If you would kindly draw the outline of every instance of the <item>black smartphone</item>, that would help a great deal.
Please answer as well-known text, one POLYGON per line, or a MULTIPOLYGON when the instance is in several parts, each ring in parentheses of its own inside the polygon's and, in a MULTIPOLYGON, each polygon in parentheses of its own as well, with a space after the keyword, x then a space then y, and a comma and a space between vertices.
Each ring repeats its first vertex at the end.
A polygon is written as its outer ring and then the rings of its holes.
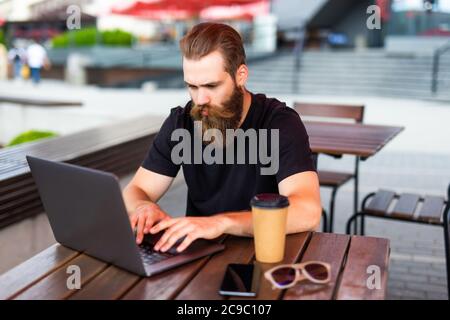
POLYGON ((226 269, 226 271, 222 283, 220 287, 219 294, 223 295, 234 296, 248 296, 252 297, 256 296, 259 287, 260 275, 260 268, 258 264, 229 264, 226 269))

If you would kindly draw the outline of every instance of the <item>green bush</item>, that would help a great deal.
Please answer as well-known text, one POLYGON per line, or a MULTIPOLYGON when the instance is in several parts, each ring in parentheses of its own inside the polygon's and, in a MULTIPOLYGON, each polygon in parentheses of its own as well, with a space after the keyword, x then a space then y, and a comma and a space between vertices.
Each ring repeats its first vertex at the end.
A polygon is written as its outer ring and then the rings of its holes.
POLYGON ((80 47, 88 46, 92 46, 96 44, 97 31, 96 28, 87 28, 78 30, 69 33, 69 37, 73 36, 73 41, 75 45, 75 46, 80 47))
POLYGON ((133 41, 133 37, 130 33, 117 29, 113 30, 110 30, 102 32, 102 42, 104 45, 117 46, 131 46, 133 41))
POLYGON ((64 33, 53 38, 52 39, 52 44, 53 48, 66 48, 71 46, 80 47, 86 47, 93 46, 97 43, 101 45, 114 46, 125 46, 130 47, 133 42, 133 36, 129 33, 118 29, 103 31, 99 31, 94 27, 70 31, 64 33))
POLYGON ((6 45, 5 40, 4 32, 1 28, 0 30, 0 44, 6 45))
POLYGON ((12 146, 32 141, 40 140, 41 139, 53 137, 57 136, 57 134, 53 132, 49 131, 30 130, 22 133, 13 138, 9 144, 6 146, 12 146))
POLYGON ((65 33, 60 35, 59 35, 52 38, 52 44, 53 48, 65 48, 69 46, 69 38, 67 33, 65 33))

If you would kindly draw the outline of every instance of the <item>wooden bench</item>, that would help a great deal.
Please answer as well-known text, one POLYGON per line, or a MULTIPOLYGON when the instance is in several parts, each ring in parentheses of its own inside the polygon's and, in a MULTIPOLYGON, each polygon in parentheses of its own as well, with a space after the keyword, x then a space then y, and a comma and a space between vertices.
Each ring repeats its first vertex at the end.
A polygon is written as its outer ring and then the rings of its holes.
MULTIPOLYGON (((294 109, 302 116, 311 116, 342 119, 348 119, 356 123, 362 123, 364 114, 364 105, 343 105, 331 104, 309 103, 304 103, 296 102, 294 105, 294 109)), ((334 217, 335 199, 337 190, 343 185, 352 179, 358 179, 358 171, 359 159, 356 155, 355 168, 353 173, 324 170, 318 170, 319 182, 321 186, 330 187, 332 190, 329 208, 330 215, 327 230, 329 232, 333 232, 334 217)), ((356 193, 354 196, 357 199, 356 193)))
MULTIPOLYGON (((361 211, 355 214, 348 220, 346 229, 348 234, 350 234, 352 224, 354 224, 354 233, 356 233, 356 219, 367 216, 402 221, 416 223, 433 225, 443 227, 444 233, 445 253, 446 257, 448 293, 450 298, 450 235, 449 231, 450 191, 450 183, 447 192, 447 200, 439 196, 425 196, 409 193, 398 194, 392 191, 386 190, 381 190, 369 194, 364 198, 361 211)), ((364 223, 362 223, 360 233, 364 236, 364 223)))
MULTIPOLYGON (((217 294, 227 263, 251 263, 255 260, 253 238, 226 236, 219 239, 225 246, 225 250, 218 253, 175 268, 149 278, 141 277, 87 255, 56 244, 20 265, 0 276, 0 299, 130 299, 223 300, 228 298, 217 294), (81 287, 79 290, 67 288, 67 268, 71 265, 78 265, 81 271, 81 287)), ((256 300, 303 300, 318 299, 322 300, 341 299, 385 299, 387 287, 389 260, 389 240, 380 238, 323 233, 304 232, 287 236, 284 260, 279 264, 287 264, 317 260, 329 263, 331 267, 331 281, 326 285, 317 285, 306 281, 286 290, 272 289, 271 283, 264 278, 263 273, 275 264, 261 264, 260 286, 256 300), (370 278, 375 267, 378 272, 378 281, 372 282, 370 278)), ((250 298, 239 297, 245 301, 250 298)))
POLYGON ((30 155, 56 161, 62 161, 114 173, 120 177, 136 170, 144 159, 154 137, 159 130, 163 120, 161 117, 151 116, 141 116, 141 117, 113 123, 108 125, 58 137, 6 148, 0 150, 0 228, 29 216, 43 212, 42 204, 27 163, 25 156, 30 155))

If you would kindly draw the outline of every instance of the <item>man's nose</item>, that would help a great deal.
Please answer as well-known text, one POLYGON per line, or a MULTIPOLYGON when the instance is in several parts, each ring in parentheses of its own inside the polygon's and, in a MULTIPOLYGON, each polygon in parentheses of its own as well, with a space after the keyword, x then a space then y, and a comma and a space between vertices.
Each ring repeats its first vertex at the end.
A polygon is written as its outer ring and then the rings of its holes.
POLYGON ((204 89, 200 88, 197 93, 197 99, 196 104, 199 105, 205 105, 209 103, 210 102, 210 98, 208 93, 204 89))

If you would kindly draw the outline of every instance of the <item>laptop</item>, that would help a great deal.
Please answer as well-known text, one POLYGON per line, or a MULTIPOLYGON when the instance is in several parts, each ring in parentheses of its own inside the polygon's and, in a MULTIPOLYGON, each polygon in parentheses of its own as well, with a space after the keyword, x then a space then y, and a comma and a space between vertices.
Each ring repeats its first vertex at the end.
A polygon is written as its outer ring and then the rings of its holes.
POLYGON ((56 240, 63 245, 70 248, 87 254, 142 276, 151 276, 205 256, 211 255, 224 249, 224 245, 211 240, 199 239, 193 242, 187 249, 180 253, 176 253, 176 245, 164 253, 153 250, 154 245, 163 233, 152 235, 147 235, 141 245, 137 245, 125 206, 117 177, 110 173, 65 163, 50 161, 28 156, 26 157, 56 240))

